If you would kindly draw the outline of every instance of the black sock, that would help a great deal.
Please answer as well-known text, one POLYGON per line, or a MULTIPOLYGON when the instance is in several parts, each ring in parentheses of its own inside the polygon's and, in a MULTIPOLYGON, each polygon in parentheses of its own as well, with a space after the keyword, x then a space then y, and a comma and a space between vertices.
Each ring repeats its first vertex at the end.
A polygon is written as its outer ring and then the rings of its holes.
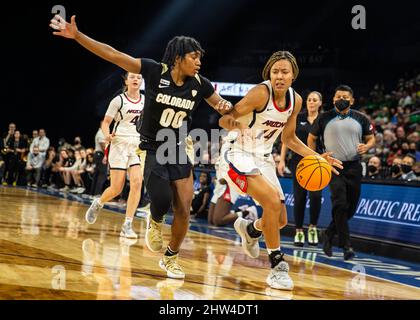
POLYGON ((254 222, 251 222, 247 227, 247 231, 250 237, 253 238, 258 238, 262 235, 262 231, 257 230, 254 226, 254 222))
POLYGON ((174 251, 168 246, 164 254, 166 256, 172 256, 177 255, 179 251, 176 252, 174 251))
POLYGON ((273 268, 278 265, 281 261, 284 261, 283 255, 285 254, 280 252, 282 251, 279 250, 278 250, 271 252, 269 255, 269 259, 271 263, 271 268, 273 268))
POLYGON ((249 211, 245 210, 243 212, 242 210, 242 215, 243 213, 242 218, 246 218, 249 214, 249 211))

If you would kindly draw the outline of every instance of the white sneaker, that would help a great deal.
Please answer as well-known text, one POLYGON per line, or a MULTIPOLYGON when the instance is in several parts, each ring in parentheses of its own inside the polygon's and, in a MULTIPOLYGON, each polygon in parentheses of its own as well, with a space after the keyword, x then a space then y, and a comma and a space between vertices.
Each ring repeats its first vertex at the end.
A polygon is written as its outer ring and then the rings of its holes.
POLYGON ((162 228, 163 221, 159 223, 153 220, 150 212, 147 216, 147 222, 145 238, 145 242, 148 248, 153 252, 157 252, 161 250, 163 245, 162 228))
POLYGON ((77 193, 79 194, 83 194, 84 193, 86 189, 84 187, 80 187, 77 189, 77 193))
POLYGON ((289 271, 289 267, 287 262, 285 261, 281 261, 273 268, 271 270, 267 278, 266 277, 266 282, 271 288, 283 290, 292 290, 294 286, 293 281, 290 277, 288 273, 289 271))
POLYGON ((123 224, 122 227, 120 234, 121 237, 124 237, 130 239, 137 239, 138 237, 138 235, 133 231, 132 227, 132 223, 131 222, 127 222, 123 224))
POLYGON ((99 199, 101 198, 97 198, 95 199, 94 199, 91 205, 87 211, 85 215, 85 217, 86 221, 90 224, 94 224, 100 211, 103 207, 104 206, 99 204, 99 199))
POLYGON ((167 277, 174 279, 183 279, 185 278, 185 274, 182 268, 178 263, 177 259, 179 255, 169 256, 165 256, 165 254, 159 262, 159 266, 167 272, 167 277))
POLYGON ((234 224, 234 227, 236 231, 241 237, 241 241, 243 250, 244 250, 247 255, 253 258, 257 258, 259 255, 260 248, 259 247, 259 238, 251 238, 248 233, 247 231, 247 227, 250 223, 254 223, 253 222, 242 218, 237 218, 234 224))

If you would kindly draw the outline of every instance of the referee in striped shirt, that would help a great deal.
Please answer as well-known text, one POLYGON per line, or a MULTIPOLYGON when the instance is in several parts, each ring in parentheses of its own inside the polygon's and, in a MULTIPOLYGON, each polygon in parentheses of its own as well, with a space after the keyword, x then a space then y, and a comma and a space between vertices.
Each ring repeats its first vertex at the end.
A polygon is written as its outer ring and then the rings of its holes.
POLYGON ((365 153, 375 145, 375 138, 373 132, 373 127, 366 115, 358 111, 351 109, 354 103, 353 89, 346 85, 341 85, 336 88, 333 100, 334 108, 320 115, 316 120, 308 137, 308 146, 315 151, 316 147, 316 141, 319 136, 326 152, 333 152, 333 156, 343 162, 343 170, 337 169, 341 175, 333 175, 330 183, 330 187, 332 207, 332 221, 322 235, 323 249, 327 256, 332 256, 332 242, 335 235, 338 235, 339 247, 343 249, 344 256, 344 260, 351 260, 355 255, 350 242, 350 234, 348 220, 352 218, 355 213, 360 194, 361 188, 362 168, 360 159, 361 155, 365 153))

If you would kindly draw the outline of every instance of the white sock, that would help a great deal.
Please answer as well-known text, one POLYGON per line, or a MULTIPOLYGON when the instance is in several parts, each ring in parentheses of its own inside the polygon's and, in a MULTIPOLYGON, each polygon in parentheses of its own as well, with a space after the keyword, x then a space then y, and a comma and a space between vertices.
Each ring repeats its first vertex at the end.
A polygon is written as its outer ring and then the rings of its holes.
POLYGON ((133 219, 132 217, 126 217, 125 220, 124 224, 125 223, 132 223, 133 219))
POLYGON ((242 218, 243 216, 243 215, 242 211, 237 211, 236 213, 239 218, 242 218))
POLYGON ((100 200, 100 198, 98 198, 98 201, 97 201, 100 206, 101 206, 102 208, 103 204, 100 200))
POLYGON ((277 248, 271 249, 267 248, 267 249, 269 256, 272 252, 277 251, 281 251, 280 246, 277 248))

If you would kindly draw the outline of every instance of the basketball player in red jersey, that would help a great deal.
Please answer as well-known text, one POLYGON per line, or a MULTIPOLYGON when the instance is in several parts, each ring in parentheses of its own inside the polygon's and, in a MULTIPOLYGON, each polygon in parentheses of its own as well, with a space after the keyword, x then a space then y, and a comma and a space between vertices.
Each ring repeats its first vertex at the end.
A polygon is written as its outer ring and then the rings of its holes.
MULTIPOLYGON (((257 220, 253 223, 240 218, 235 221, 234 227, 241 237, 244 251, 250 256, 256 258, 259 254, 259 245, 258 240, 263 232, 271 264, 271 271, 266 280, 269 286, 276 289, 293 290, 293 282, 288 273, 289 267, 280 250, 280 237, 279 230, 287 224, 287 216, 283 193, 276 172, 274 161, 271 154, 274 141, 283 132, 282 141, 289 148, 302 156, 319 155, 297 138, 295 133, 297 116, 301 109, 302 99, 291 87, 293 81, 298 77, 299 69, 295 58, 289 51, 280 51, 274 53, 267 62, 262 74, 265 81, 251 89, 243 99, 236 104, 231 112, 223 116, 219 121, 220 126, 228 130, 242 129, 236 139, 232 141, 230 150, 226 152, 224 156, 230 167, 226 175, 226 180, 232 188, 236 188, 239 192, 248 194, 262 206, 263 210, 262 218, 257 220)), ((331 157, 331 152, 321 155, 332 165, 342 169, 340 161, 331 157)), ((334 173, 338 174, 337 170, 333 169, 334 173)))

